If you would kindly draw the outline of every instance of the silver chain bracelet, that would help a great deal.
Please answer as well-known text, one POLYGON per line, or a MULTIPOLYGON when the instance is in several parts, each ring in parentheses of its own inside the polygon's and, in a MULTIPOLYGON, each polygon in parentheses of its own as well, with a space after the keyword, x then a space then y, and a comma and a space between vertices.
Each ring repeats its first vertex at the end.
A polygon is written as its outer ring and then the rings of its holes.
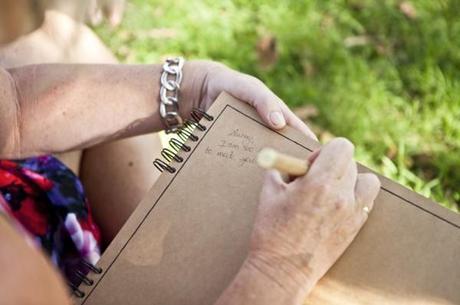
POLYGON ((183 124, 183 121, 179 114, 179 106, 178 101, 181 81, 183 76, 182 71, 184 60, 181 56, 176 58, 168 58, 163 66, 163 71, 161 76, 160 99, 160 115, 166 127, 165 132, 170 133, 176 132, 183 124))

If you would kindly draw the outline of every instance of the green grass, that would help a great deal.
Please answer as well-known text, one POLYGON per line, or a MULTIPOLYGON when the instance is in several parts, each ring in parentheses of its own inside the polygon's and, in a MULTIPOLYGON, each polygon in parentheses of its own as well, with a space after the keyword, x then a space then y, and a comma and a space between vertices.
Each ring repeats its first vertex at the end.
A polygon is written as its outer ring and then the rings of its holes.
POLYGON ((135 63, 152 63, 161 61, 166 55, 182 55, 189 59, 206 58, 223 62, 234 68, 257 76, 293 108, 312 103, 317 109, 319 114, 310 120, 320 135, 346 136, 356 144, 358 160, 370 167, 455 211, 460 209, 460 19, 457 14, 460 10, 460 2, 455 0, 423 0, 411 2, 416 16, 403 12, 400 7, 401 1, 341 0, 322 1, 274 0, 194 1, 178 0, 174 1, 136 0, 128 4, 123 24, 114 30, 106 26, 97 27, 97 31, 122 62, 135 63), (277 58, 270 67, 262 67, 256 46, 262 37, 275 37, 277 46, 277 58))

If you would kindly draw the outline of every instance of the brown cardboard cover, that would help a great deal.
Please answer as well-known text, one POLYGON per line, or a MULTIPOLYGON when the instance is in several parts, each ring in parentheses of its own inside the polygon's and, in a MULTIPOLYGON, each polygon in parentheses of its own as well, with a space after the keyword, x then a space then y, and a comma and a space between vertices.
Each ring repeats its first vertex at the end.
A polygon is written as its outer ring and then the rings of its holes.
MULTIPOLYGON (((80 286, 88 297, 74 302, 88 305, 131 304, 178 305, 206 305, 214 302, 235 276, 246 255, 264 170, 255 165, 256 154, 263 147, 268 146, 304 159, 320 145, 289 128, 279 132, 272 131, 265 126, 252 108, 223 93, 208 112, 214 116, 213 122, 201 121, 208 127, 205 132, 194 131, 201 140, 186 143, 192 147, 191 153, 180 152, 185 162, 172 164, 177 170, 175 174, 163 173, 106 251, 98 264, 105 271, 100 275, 91 275, 96 282, 92 287, 80 286)), ((460 216, 381 176, 382 186, 374 210, 365 226, 345 253, 320 282, 305 302, 309 304, 460 304, 460 216)), ((370 171, 361 166, 359 171, 370 171)))

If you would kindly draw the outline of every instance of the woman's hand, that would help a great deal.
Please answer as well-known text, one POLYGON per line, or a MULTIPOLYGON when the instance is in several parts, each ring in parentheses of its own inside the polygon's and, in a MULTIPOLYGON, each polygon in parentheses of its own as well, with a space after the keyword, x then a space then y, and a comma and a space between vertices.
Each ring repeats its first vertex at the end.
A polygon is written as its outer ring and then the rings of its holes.
POLYGON ((308 174, 289 183, 285 183, 278 172, 272 171, 267 173, 260 198, 260 204, 253 233, 250 252, 247 262, 270 278, 276 279, 290 291, 302 289, 306 294, 335 262, 350 244, 366 220, 380 187, 380 182, 374 174, 358 174, 356 164, 353 160, 354 146, 347 140, 338 138, 332 141, 310 157, 311 166, 308 174))
POLYGON ((194 106, 201 106, 207 110, 223 90, 244 102, 245 101, 255 107, 260 116, 268 125, 274 129, 282 129, 286 124, 293 127, 309 137, 316 139, 314 133, 286 106, 284 102, 269 89, 257 78, 238 72, 218 63, 210 61, 191 61, 185 63, 183 85, 181 91, 181 98, 194 106))

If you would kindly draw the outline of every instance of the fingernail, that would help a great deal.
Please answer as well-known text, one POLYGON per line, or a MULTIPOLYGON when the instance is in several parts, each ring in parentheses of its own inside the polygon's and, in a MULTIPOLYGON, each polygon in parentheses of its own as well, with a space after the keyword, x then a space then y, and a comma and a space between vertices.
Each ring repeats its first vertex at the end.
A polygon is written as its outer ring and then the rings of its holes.
POLYGON ((286 124, 284 117, 281 112, 275 111, 270 113, 269 118, 272 124, 276 127, 280 128, 285 126, 286 124))

